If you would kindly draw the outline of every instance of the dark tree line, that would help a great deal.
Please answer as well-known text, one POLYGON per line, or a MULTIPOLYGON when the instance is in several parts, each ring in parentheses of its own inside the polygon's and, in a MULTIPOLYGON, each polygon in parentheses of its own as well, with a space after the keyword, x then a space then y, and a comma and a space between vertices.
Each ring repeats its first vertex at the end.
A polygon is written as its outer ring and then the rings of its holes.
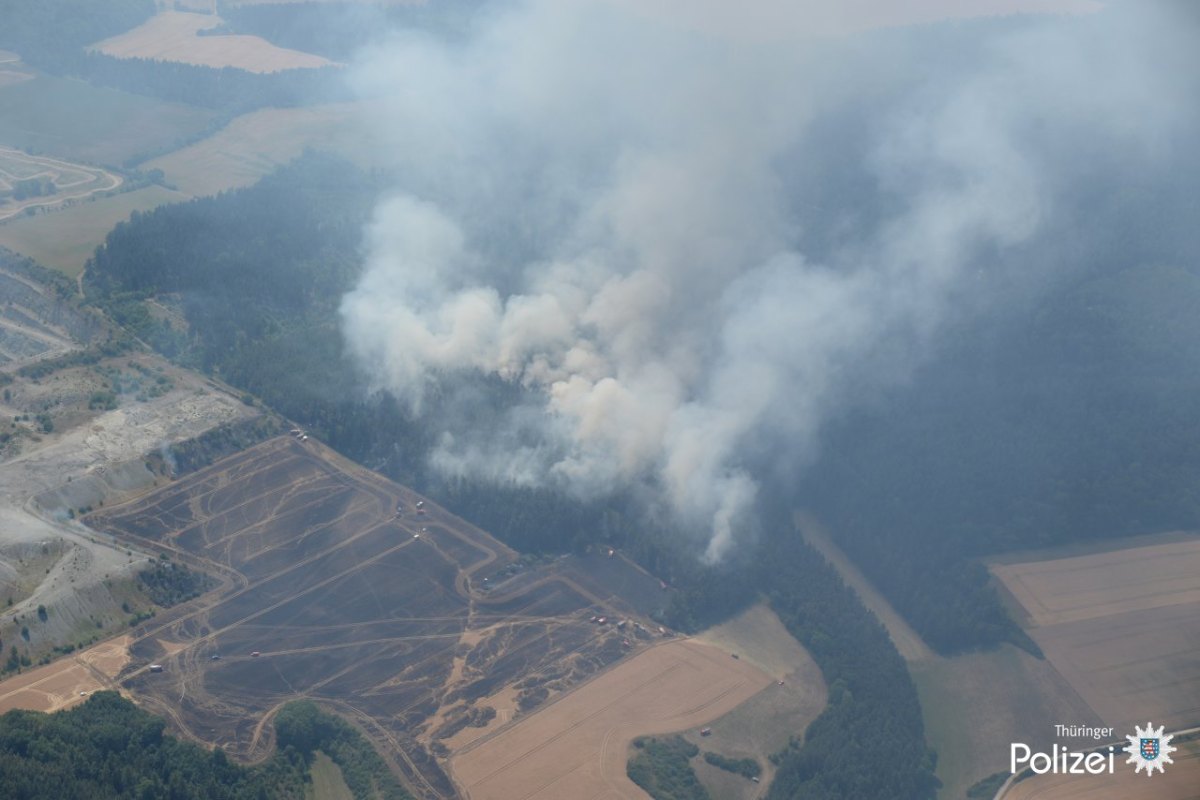
POLYGON ((83 704, 55 714, 14 710, 0 717, 0 785, 6 800, 304 800, 311 795, 310 768, 315 751, 323 751, 338 765, 355 800, 412 800, 372 746, 353 726, 305 701, 290 702, 276 717, 277 752, 261 765, 246 768, 228 761, 222 749, 208 750, 165 734, 165 721, 143 711, 115 692, 96 692, 83 704))
POLYGON ((642 737, 634 741, 634 753, 627 766, 627 774, 632 781, 646 791, 653 800, 709 800, 710 795, 698 779, 690 764, 690 759, 699 753, 699 748, 678 735, 664 738, 642 737))
POLYGON ((792 634, 806 647, 820 667, 829 688, 829 704, 798 741, 774 757, 778 768, 768 794, 769 800, 824 800, 828 798, 874 798, 894 800, 922 800, 933 797, 939 784, 934 774, 936 755, 926 744, 921 710, 917 694, 906 667, 883 627, 824 559, 792 532, 785 513, 780 513, 762 555, 760 585, 766 588, 772 607, 792 634))
POLYGON ((221 749, 210 751, 164 734, 165 721, 144 712, 115 692, 97 692, 79 706, 54 714, 13 710, 0 717, 0 777, 4 797, 13 800, 301 800, 307 796, 308 767, 298 751, 286 747, 261 767, 247 768, 229 762, 221 749))

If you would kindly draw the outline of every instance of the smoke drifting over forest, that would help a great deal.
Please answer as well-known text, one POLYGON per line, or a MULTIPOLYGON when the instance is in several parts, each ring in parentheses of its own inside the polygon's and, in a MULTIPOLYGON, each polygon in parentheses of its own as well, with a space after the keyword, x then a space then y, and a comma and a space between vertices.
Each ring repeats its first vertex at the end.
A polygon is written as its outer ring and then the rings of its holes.
POLYGON ((432 463, 446 473, 561 487, 588 496, 633 485, 646 486, 679 523, 705 536, 705 557, 717 561, 731 548, 755 500, 760 472, 784 456, 791 467, 812 463, 823 424, 841 409, 907 378, 927 354, 945 319, 970 299, 983 271, 1010 270, 1017 282, 1034 266, 1005 254, 1055 234, 1069 172, 1081 170, 1077 147, 1091 148, 1100 164, 1116 153, 1131 161, 1158 158, 1187 97, 1178 63, 1145 52, 1186 53, 1163 6, 1123 7, 1081 17, 997 22, 973 53, 950 53, 940 69, 914 29, 840 40, 767 37, 755 42, 601 0, 528 0, 489 13, 465 42, 400 34, 362 56, 354 72, 362 93, 385 101, 384 135, 401 166, 398 187, 379 205, 365 238, 366 272, 342 306, 346 336, 355 355, 379 381, 444 433, 432 463), (791 180, 824 153, 809 146, 813 129, 830 109, 856 105, 870 110, 846 137, 863 143, 856 189, 822 198, 791 180), (506 408, 481 415, 453 389, 483 374, 524 388, 506 408), (845 226, 836 238, 810 227, 810 206, 845 226))

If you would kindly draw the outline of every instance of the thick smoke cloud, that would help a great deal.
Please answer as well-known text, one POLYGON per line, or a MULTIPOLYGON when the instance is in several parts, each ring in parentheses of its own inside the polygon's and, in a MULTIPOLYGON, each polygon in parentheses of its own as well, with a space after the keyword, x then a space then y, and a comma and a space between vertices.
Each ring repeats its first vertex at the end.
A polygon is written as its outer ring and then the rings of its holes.
POLYGON ((761 454, 785 449, 794 464, 812 459, 823 422, 840 408, 908 376, 982 268, 1006 268, 1002 254, 1048 233, 1061 189, 1055 150, 1076 134, 1142 155, 1153 152, 1172 112, 1161 97, 1147 97, 1147 41, 1161 33, 1157 19, 1129 14, 1009 25, 966 60, 935 74, 906 63, 921 48, 898 33, 865 42, 767 37, 755 42, 638 11, 637 5, 596 0, 528 0, 491 13, 465 45, 401 35, 362 57, 358 86, 377 103, 401 178, 366 232, 366 272, 343 304, 344 328, 352 350, 378 380, 444 433, 432 463, 443 472, 562 487, 588 496, 635 484, 650 488, 679 523, 705 536, 705 557, 719 560, 732 546, 755 501, 761 454), (823 157, 805 150, 808 134, 825 109, 871 95, 888 98, 861 131, 874 212, 844 244, 808 255, 806 217, 781 164, 823 157), (443 389, 482 374, 523 386, 525 399, 472 424, 443 389))

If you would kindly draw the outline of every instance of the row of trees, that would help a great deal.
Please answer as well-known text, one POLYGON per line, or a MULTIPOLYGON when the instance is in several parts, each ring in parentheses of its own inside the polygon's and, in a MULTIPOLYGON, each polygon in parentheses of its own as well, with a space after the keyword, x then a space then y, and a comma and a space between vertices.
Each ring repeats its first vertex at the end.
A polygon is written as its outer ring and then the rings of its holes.
POLYGON ((340 768, 355 800, 412 800, 367 740, 353 727, 304 700, 286 705, 276 717, 277 747, 275 755, 261 765, 246 768, 229 762, 220 747, 211 751, 165 734, 163 720, 144 712, 116 692, 95 692, 85 703, 55 715, 17 710, 0 716, 0 768, 4 797, 20 800, 304 800, 311 795, 310 767, 316 750, 326 753, 340 768))
POLYGON ((761 585, 766 587, 772 606, 791 634, 806 647, 820 667, 829 688, 828 708, 811 724, 803 737, 775 757, 778 769, 768 795, 769 800, 823 800, 827 798, 893 798, 897 800, 920 800, 933 797, 939 784, 934 774, 936 755, 926 744, 920 703, 907 669, 884 628, 823 558, 792 531, 784 509, 780 512, 771 542, 763 551, 761 585))
POLYGON ((700 782, 690 764, 690 759, 699 753, 699 749, 693 744, 678 736, 661 738, 643 737, 634 740, 635 751, 627 766, 627 774, 632 781, 642 788, 655 800, 709 800, 710 795, 700 782))

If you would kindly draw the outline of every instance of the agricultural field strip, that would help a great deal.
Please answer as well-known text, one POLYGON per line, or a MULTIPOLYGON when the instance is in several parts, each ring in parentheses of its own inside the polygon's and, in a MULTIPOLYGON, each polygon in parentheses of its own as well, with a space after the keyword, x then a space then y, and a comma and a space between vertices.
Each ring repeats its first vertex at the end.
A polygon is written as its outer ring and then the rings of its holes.
POLYGON ((160 12, 137 27, 94 44, 90 48, 115 58, 136 58, 192 64, 217 68, 230 67, 258 73, 271 73, 298 68, 318 68, 334 65, 327 59, 310 53, 279 47, 258 36, 234 34, 200 34, 206 30, 219 26, 223 21, 215 15, 166 10, 160 12))
MULTIPOLYGON (((513 766, 549 746, 617 706, 626 701, 628 695, 621 695, 565 728, 561 729, 553 736, 519 753, 478 778, 477 782, 482 783, 509 769, 513 766)), ((629 695, 664 681, 681 668, 677 662, 667 665, 661 670, 633 687, 629 695)), ((484 738, 465 748, 463 752, 469 752, 489 740, 484 738)), ((530 794, 534 794, 543 787, 538 787, 530 794)))
POLYGON ((1192 538, 1040 560, 1030 553, 1028 562, 991 564, 991 568, 1027 614, 1026 626, 1050 662, 1106 724, 1125 727, 1133 720, 1149 718, 1175 726, 1194 722, 1200 712, 1200 663, 1194 634, 1200 630, 1200 602, 1192 599, 1200 587, 1200 539, 1192 538), (1158 586, 1154 578, 1166 572, 1165 584, 1158 586))
POLYGON ((1015 564, 996 564, 991 567, 1030 615, 1032 623, 1039 626, 1111 615, 1125 611, 1136 611, 1200 601, 1200 539, 1079 556, 1015 564))
POLYGON ((0 694, 0 713, 13 708, 27 708, 27 703, 9 704, 16 698, 31 693, 44 695, 48 701, 57 696, 58 703, 48 703, 48 709, 58 710, 69 707, 82 700, 81 690, 116 689, 114 675, 127 658, 114 654, 123 653, 128 637, 120 638, 100 643, 67 659, 54 662, 8 679, 2 684, 7 690, 0 694), (97 657, 113 662, 111 673, 104 671, 91 660, 97 657), (65 681, 71 684, 69 690, 64 688, 65 681))
MULTIPOLYGON (((540 798, 546 790, 575 776, 586 763, 582 762, 560 772, 543 763, 532 766, 526 763, 543 751, 585 730, 586 723, 597 721, 623 704, 636 703, 627 716, 617 717, 596 744, 601 756, 600 774, 581 777, 589 797, 613 798, 640 797, 644 794, 624 776, 625 748, 612 749, 615 736, 631 739, 636 735, 664 733, 688 728, 714 719, 770 684, 770 679, 757 668, 741 661, 730 661, 712 646, 691 640, 676 639, 659 643, 616 666, 595 675, 532 714, 509 723, 456 751, 451 762, 458 785, 466 784, 468 796, 540 798), (517 766, 529 771, 521 774, 515 785, 506 784, 500 788, 518 789, 522 794, 483 792, 484 785, 517 766), (637 716, 672 695, 683 684, 690 693, 678 707, 659 708, 643 720, 637 716), (672 677, 683 668, 693 682, 699 674, 706 678, 698 686, 686 681, 668 681, 662 689, 639 701, 636 695, 672 677), (625 685, 627 678, 658 658, 672 658, 671 662, 658 666, 653 676, 625 685), (578 706, 590 707, 587 701, 596 695, 618 695, 581 719, 573 715, 578 706), (474 775, 472 763, 492 755, 503 755, 499 766, 474 775), (522 747, 522 737, 532 735, 537 741, 530 747, 522 747), (531 782, 546 768, 552 772, 548 779, 538 776, 536 785, 531 782), (554 732, 544 739, 538 732, 545 728, 554 732), (506 741, 515 737, 518 747, 505 746, 506 741), (556 719, 553 725, 546 727, 547 717, 556 719), (712 715, 697 716, 713 708, 712 715)), ((560 786, 552 796, 580 796, 581 786, 573 786, 574 794, 565 794, 560 786)))

